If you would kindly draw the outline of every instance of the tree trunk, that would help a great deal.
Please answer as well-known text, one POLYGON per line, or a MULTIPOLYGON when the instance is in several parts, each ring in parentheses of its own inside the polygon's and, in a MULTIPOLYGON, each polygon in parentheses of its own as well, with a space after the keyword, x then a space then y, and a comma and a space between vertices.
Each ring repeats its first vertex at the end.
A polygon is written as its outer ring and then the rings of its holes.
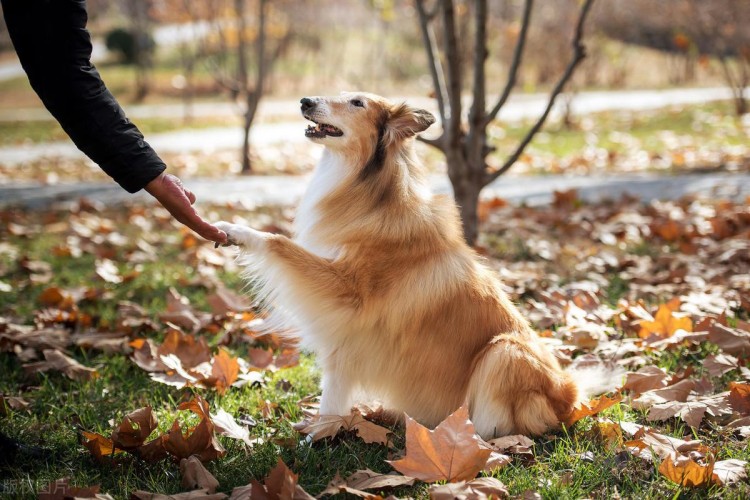
MULTIPOLYGON (((448 174, 453 188, 455 201, 459 208, 465 239, 469 245, 475 245, 479 232, 478 209, 479 194, 483 186, 481 180, 475 178, 478 170, 472 168, 463 155, 462 149, 446 150, 446 156, 448 167, 448 174)), ((479 170, 480 175, 484 172, 479 170)))
POLYGON ((253 118, 250 111, 246 111, 244 118, 243 131, 243 144, 241 153, 242 165, 241 174, 248 175, 252 173, 252 168, 250 156, 250 129, 252 124, 253 118))

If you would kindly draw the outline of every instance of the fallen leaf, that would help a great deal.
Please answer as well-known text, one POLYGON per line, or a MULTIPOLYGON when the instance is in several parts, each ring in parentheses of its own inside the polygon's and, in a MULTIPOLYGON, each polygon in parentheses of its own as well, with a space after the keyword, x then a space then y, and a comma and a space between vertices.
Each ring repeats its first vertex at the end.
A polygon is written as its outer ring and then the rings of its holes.
POLYGON ((750 384, 746 383, 730 382, 730 391, 728 399, 730 406, 742 416, 750 415, 750 384))
POLYGON ((590 400, 588 403, 582 403, 580 407, 574 408, 570 415, 569 414, 564 423, 567 427, 571 427, 575 423, 583 418, 597 414, 606 409, 618 403, 622 400, 622 393, 618 393, 610 398, 605 395, 595 399, 590 400))
POLYGON ((253 445, 249 435, 249 430, 236 422, 231 414, 220 408, 216 414, 211 414, 210 417, 215 426, 216 430, 220 435, 243 441, 249 448, 253 445))
POLYGON ((230 500, 311 500, 315 498, 306 492, 298 484, 298 476, 292 472, 279 457, 276 467, 271 471, 262 484, 254 480, 247 486, 234 488, 230 496, 230 500))
POLYGON ((46 349, 42 352, 46 361, 24 364, 23 368, 26 373, 30 373, 45 372, 51 370, 60 371, 73 380, 83 381, 92 379, 98 375, 97 370, 80 364, 74 359, 55 349, 46 349))
POLYGON ((736 459, 725 460, 714 462, 713 478, 716 483, 720 485, 729 485, 747 479, 747 461, 736 459))
POLYGON ((712 354, 706 357, 703 362, 703 366, 711 376, 718 377, 723 375, 739 367, 738 359, 730 354, 720 353, 718 354, 712 354))
POLYGON ((205 500, 221 500, 227 498, 227 495, 223 493, 209 493, 205 488, 188 492, 173 494, 168 495, 148 492, 140 490, 131 493, 131 499, 140 500, 192 500, 196 499, 205 500))
POLYGON ((630 391, 633 397, 637 397, 642 393, 650 390, 662 388, 667 385, 667 374, 665 370, 653 365, 648 365, 635 372, 627 372, 626 379, 623 389, 630 391))
POLYGON ((125 416, 122 423, 118 427, 112 434, 112 441, 116 447, 125 450, 136 448, 142 445, 151 433, 157 426, 157 421, 156 417, 153 413, 151 406, 147 406, 136 410, 125 416))
POLYGON ((85 439, 84 445, 100 463, 105 458, 112 458, 115 454, 123 452, 117 449, 111 439, 105 437, 100 434, 83 431, 82 434, 85 439))
POLYGON ((203 489, 210 493, 214 493, 219 484, 215 477, 205 468, 199 458, 195 456, 180 460, 181 487, 188 489, 203 489))
POLYGON ((487 442, 494 450, 501 452, 506 452, 514 454, 530 454, 534 444, 533 440, 526 436, 522 435, 511 435, 493 439, 487 442))
POLYGON ((309 435, 315 441, 337 435, 341 430, 348 431, 356 431, 359 437, 367 443, 387 444, 389 440, 388 435, 392 432, 386 428, 365 420, 357 409, 353 409, 349 416, 327 415, 318 415, 294 425, 294 428, 301 433, 309 435))
POLYGON ((661 474, 674 483, 689 487, 698 487, 710 484, 713 474, 714 464, 712 460, 706 464, 702 465, 694 461, 692 458, 683 456, 676 460, 669 458, 663 460, 658 469, 661 474))
POLYGON ((696 385, 695 381, 691 379, 684 379, 670 386, 659 389, 650 390, 645 392, 631 402, 632 408, 640 410, 647 409, 654 405, 674 401, 685 402, 696 385))
POLYGON ((677 299, 665 304, 660 305, 654 317, 654 321, 645 320, 641 321, 640 326, 639 337, 646 339, 655 336, 664 338, 673 336, 677 330, 684 330, 688 332, 692 332, 692 322, 689 317, 678 312, 680 304, 679 299, 677 299))
POLYGON ((750 355, 750 332, 726 326, 719 323, 714 323, 709 332, 709 341, 717 345, 726 353, 739 356, 746 356, 750 355))
POLYGON ((99 493, 100 486, 80 487, 71 486, 69 478, 62 478, 49 483, 36 493, 39 500, 66 500, 70 498, 85 498, 112 499, 110 495, 99 493))
POLYGON ((484 446, 480 438, 476 435, 474 425, 469 419, 468 408, 462 407, 442 421, 432 432, 406 415, 406 453, 403 459, 388 462, 398 471, 426 482, 445 481, 454 482, 472 479, 484 468, 491 451, 484 446))
POLYGON ((507 498, 509 494, 508 490, 500 480, 490 477, 482 477, 466 482, 457 482, 431 486, 428 491, 432 500, 451 500, 455 499, 466 500, 481 500, 493 498, 507 498))

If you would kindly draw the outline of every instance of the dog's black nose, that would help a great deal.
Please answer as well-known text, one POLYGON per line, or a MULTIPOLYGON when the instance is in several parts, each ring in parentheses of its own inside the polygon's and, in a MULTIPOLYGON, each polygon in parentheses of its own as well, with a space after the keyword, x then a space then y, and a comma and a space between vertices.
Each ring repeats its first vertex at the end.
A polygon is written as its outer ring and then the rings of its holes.
POLYGON ((315 107, 315 102, 313 99, 305 97, 300 100, 301 106, 301 110, 303 113, 315 107))

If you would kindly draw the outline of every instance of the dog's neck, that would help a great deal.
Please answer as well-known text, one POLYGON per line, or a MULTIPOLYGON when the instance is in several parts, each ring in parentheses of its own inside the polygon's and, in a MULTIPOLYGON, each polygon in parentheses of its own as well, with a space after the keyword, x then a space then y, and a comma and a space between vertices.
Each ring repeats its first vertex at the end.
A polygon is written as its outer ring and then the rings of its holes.
POLYGON ((322 216, 319 205, 321 201, 331 194, 352 175, 354 168, 346 163, 343 157, 326 148, 319 162, 315 168, 310 182, 304 195, 298 207, 294 223, 294 237, 295 241, 309 251, 325 258, 334 259, 338 253, 338 249, 325 244, 316 238, 315 229, 322 216))
POLYGON ((414 156, 411 143, 406 145, 397 158, 388 158, 389 163, 384 170, 376 174, 383 176, 374 185, 367 184, 373 179, 363 180, 360 176, 363 166, 352 162, 362 162, 327 147, 314 171, 309 185, 297 211, 294 226, 295 241, 309 251, 327 259, 335 259, 343 248, 335 242, 346 238, 345 234, 365 229, 380 234, 389 227, 393 228, 408 218, 424 216, 429 210, 427 206, 432 195, 422 172, 422 168, 414 156), (323 206, 333 200, 338 209, 338 214, 331 220, 322 220, 329 208, 324 211, 323 206), (387 186, 388 202, 378 201, 377 190, 387 186), (389 219, 395 217, 398 221, 389 219))

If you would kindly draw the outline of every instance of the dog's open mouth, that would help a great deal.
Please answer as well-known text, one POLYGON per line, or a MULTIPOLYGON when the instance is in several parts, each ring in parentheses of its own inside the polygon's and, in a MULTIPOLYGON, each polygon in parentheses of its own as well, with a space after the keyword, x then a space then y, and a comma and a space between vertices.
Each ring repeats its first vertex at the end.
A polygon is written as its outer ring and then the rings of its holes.
POLYGON ((316 125, 309 125, 305 132, 306 137, 315 138, 322 138, 327 136, 338 137, 344 136, 342 131, 336 127, 329 124, 315 122, 314 120, 310 120, 316 125))

